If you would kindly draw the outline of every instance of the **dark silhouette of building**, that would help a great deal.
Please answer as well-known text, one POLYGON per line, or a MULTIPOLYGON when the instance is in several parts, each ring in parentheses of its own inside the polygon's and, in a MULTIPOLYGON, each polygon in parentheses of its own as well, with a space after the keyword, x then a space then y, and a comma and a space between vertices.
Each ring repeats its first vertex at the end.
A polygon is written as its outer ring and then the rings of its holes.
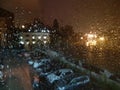
POLYGON ((5 47, 3 46, 8 46, 8 44, 12 36, 12 29, 14 25, 14 14, 13 13, 6 10, 2 8, 0 8, 0 46, 5 47))

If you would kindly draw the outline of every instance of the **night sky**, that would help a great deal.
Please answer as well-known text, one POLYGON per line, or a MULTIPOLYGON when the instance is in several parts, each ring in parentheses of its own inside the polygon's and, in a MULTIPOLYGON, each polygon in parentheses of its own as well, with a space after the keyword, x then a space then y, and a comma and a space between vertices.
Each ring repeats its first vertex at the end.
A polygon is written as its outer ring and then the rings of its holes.
MULTIPOLYGON (((12 12, 14 12, 16 17, 15 20, 17 23, 17 24, 21 23, 19 24, 25 23, 32 20, 35 17, 41 17, 43 21, 47 24, 52 24, 53 19, 56 18, 57 18, 61 25, 65 25, 68 24, 73 26, 75 31, 89 31, 91 30, 91 26, 97 23, 98 25, 101 20, 105 21, 103 20, 107 20, 110 25, 110 22, 120 22, 120 0, 0 0, 0 6, 12 12)), ((105 24, 103 22, 101 23, 105 24)))

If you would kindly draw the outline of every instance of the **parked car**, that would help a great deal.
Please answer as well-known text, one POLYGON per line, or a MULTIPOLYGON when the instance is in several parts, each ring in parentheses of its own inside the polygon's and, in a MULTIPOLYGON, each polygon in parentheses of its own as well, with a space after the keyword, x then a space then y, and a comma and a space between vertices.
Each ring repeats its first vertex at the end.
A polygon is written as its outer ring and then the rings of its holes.
POLYGON ((56 81, 71 75, 73 74, 73 71, 70 69, 62 69, 58 70, 54 72, 47 75, 46 78, 50 84, 52 84, 56 81))
POLYGON ((2 64, 0 64, 0 70, 3 70, 4 69, 4 65, 2 64))
POLYGON ((5 77, 2 71, 0 71, 0 86, 6 85, 5 84, 5 77))
POLYGON ((90 82, 90 80, 89 76, 81 76, 74 78, 69 82, 68 83, 63 80, 59 81, 63 83, 55 83, 57 84, 55 88, 55 90, 80 90, 80 87, 83 86, 84 86, 90 82))
POLYGON ((39 75, 40 76, 45 76, 52 72, 53 70, 52 71, 52 66, 49 65, 51 64, 44 64, 42 65, 41 65, 37 68, 35 69, 37 73, 38 71, 39 75))
POLYGON ((34 77, 33 75, 33 80, 32 84, 33 88, 38 88, 39 86, 39 76, 35 75, 34 77))
POLYGON ((36 60, 33 65, 33 68, 37 68, 42 65, 46 64, 50 62, 50 59, 42 59, 40 60, 36 60))
POLYGON ((29 65, 33 65, 34 63, 34 61, 33 60, 29 60, 28 63, 29 65))
POLYGON ((119 83, 120 83, 120 75, 118 74, 115 74, 111 75, 109 79, 113 80, 119 83))

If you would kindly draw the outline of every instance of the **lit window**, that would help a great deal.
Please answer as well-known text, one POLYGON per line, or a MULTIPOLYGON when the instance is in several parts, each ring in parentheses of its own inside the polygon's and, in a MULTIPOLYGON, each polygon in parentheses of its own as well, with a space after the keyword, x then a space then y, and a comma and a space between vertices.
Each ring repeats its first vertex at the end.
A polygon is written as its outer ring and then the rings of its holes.
POLYGON ((21 37, 20 35, 20 39, 23 39, 22 35, 21 37))
POLYGON ((20 44, 24 44, 24 42, 22 41, 20 41, 20 44))
POLYGON ((41 36, 38 36, 38 39, 41 39, 41 36))
POLYGON ((46 30, 43 31, 46 32, 46 30))
POLYGON ((46 42, 48 41, 43 41, 44 44, 48 43, 46 42))
POLYGON ((31 30, 32 29, 27 30, 30 32, 31 30))
POLYGON ((43 39, 47 39, 47 36, 43 36, 43 39))
POLYGON ((83 37, 80 38, 83 39, 83 37))
POLYGON ((47 30, 48 33, 51 31, 47 30))
POLYGON ((31 42, 34 44, 35 44, 35 41, 31 42))
POLYGON ((41 31, 44 32, 44 30, 41 31))
POLYGON ((98 38, 102 41, 104 41, 104 37, 102 37, 98 38))
POLYGON ((46 31, 47 30, 43 30, 41 31, 45 33, 46 31))
POLYGON ((35 39, 35 36, 32 36, 32 39, 35 39))
POLYGON ((27 46, 29 43, 30 42, 26 42, 27 46))

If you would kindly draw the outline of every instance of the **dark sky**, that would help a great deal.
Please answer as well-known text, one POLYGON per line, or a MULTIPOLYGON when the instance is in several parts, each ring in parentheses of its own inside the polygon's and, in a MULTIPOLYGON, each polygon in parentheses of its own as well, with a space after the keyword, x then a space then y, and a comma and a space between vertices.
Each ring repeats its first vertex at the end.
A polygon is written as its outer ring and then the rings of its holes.
POLYGON ((119 21, 120 13, 120 0, 0 0, 0 6, 10 11, 14 12, 16 16, 15 20, 18 21, 20 21, 20 23, 25 23, 31 20, 35 17, 42 17, 42 18, 46 24, 51 24, 54 18, 57 18, 61 25, 69 24, 73 26, 76 31, 88 31, 91 29, 91 25, 94 23, 97 23, 97 21, 102 20, 113 20, 113 18, 114 18, 119 21))

